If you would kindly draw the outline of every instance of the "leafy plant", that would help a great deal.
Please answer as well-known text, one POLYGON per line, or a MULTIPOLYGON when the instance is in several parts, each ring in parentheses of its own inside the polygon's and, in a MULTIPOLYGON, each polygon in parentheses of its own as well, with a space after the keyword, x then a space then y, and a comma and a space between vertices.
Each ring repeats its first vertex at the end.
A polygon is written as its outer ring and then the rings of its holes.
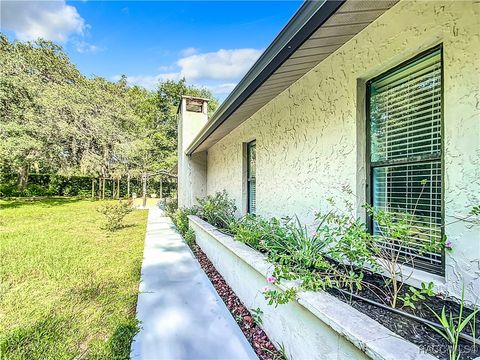
POLYGON ((422 282, 421 284, 421 288, 417 289, 411 286, 410 285, 409 290, 404 297, 399 298, 403 301, 403 307, 409 307, 415 310, 415 303, 421 300, 425 300, 427 296, 431 297, 435 295, 433 282, 426 283, 422 282))
POLYGON ((264 252, 270 250, 266 248, 270 238, 276 236, 275 226, 276 222, 271 220, 269 221, 257 216, 250 214, 248 214, 239 220, 231 223, 229 229, 229 230, 234 236, 235 240, 242 242, 257 250, 264 252))
POLYGON ((275 305, 276 308, 279 304, 285 304, 295 299, 298 290, 295 288, 289 288, 283 292, 275 289, 269 289, 263 292, 264 297, 267 301, 268 305, 275 305))
POLYGON ((196 207, 191 207, 193 208, 181 208, 177 209, 174 213, 170 215, 172 219, 173 222, 182 236, 185 236, 188 230, 189 230, 188 221, 188 216, 191 215, 197 215, 199 211, 200 210, 196 207))
MULTIPOLYGON (((442 327, 442 329, 439 329, 429 324, 430 328, 439 334, 450 343, 449 354, 449 360, 459 360, 461 355, 458 351, 458 347, 460 335, 464 328, 470 323, 472 319, 475 321, 475 317, 479 310, 477 307, 467 316, 463 319, 464 301, 464 290, 462 287, 462 292, 458 317, 454 317, 450 311, 448 318, 444 306, 440 314, 430 309, 433 314, 437 319, 442 327)), ((474 337, 475 339, 475 333, 473 333, 474 337)))
POLYGON ((172 217, 172 216, 178 208, 178 202, 176 198, 167 198, 165 201, 165 211, 168 216, 172 217))
POLYGON ((185 236, 183 236, 186 242, 189 246, 191 246, 196 243, 195 242, 196 238, 195 237, 195 233, 192 229, 188 229, 184 235, 185 236))
POLYGON ((107 230, 113 232, 118 230, 123 227, 123 221, 126 215, 133 211, 132 203, 129 201, 125 202, 121 201, 116 203, 106 203, 101 206, 97 210, 98 212, 104 215, 106 220, 105 227, 107 230))
POLYGON ((230 225, 235 221, 235 213, 237 209, 234 200, 230 199, 225 190, 221 192, 217 192, 213 195, 208 196, 202 199, 197 199, 200 210, 199 215, 206 221, 212 225, 220 229, 229 229, 230 225))
POLYGON ((258 307, 255 309, 250 309, 250 312, 255 323, 259 325, 262 325, 263 323, 262 317, 263 315, 263 311, 258 307))
POLYGON ((277 343, 279 352, 280 352, 281 356, 281 360, 288 360, 288 358, 285 346, 282 342, 281 344, 277 343))
POLYGON ((427 180, 422 180, 420 184, 422 188, 415 204, 410 212, 403 212, 392 209, 383 209, 375 208, 369 205, 364 205, 368 214, 374 221, 374 225, 377 230, 370 245, 375 256, 380 269, 387 274, 385 281, 387 286, 383 289, 376 287, 376 291, 382 293, 384 297, 392 308, 397 307, 397 303, 403 286, 413 273, 415 266, 415 260, 420 257, 432 252, 440 252, 445 246, 445 239, 440 239, 436 237, 423 234, 425 225, 419 221, 416 212, 417 207, 427 183, 427 180), (408 266, 410 268, 408 275, 405 271, 408 266))

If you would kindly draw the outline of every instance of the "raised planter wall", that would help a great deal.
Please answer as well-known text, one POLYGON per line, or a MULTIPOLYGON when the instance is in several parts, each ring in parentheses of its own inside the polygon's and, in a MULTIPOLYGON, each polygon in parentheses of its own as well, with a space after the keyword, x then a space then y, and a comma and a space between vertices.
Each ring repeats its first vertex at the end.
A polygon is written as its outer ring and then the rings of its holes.
POLYGON ((325 292, 303 292, 298 294, 296 301, 276 307, 267 304, 261 291, 263 287, 267 286, 266 277, 270 275, 273 269, 262 254, 220 232, 214 227, 195 216, 189 216, 189 226, 195 233, 198 244, 246 307, 253 309, 260 308, 263 312, 263 329, 274 343, 283 344, 290 359, 298 360, 329 359, 389 359, 394 360, 411 359, 436 359, 432 356, 421 352, 420 348, 395 334, 372 319, 325 292))

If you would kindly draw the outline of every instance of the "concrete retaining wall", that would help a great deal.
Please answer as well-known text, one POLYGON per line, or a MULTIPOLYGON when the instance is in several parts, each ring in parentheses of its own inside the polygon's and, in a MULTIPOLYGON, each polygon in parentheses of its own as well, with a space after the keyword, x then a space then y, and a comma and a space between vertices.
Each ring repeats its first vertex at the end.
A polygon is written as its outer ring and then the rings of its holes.
POLYGON ((393 360, 434 359, 431 355, 423 354, 417 346, 401 338, 372 319, 332 296, 322 292, 307 292, 299 293, 296 301, 276 307, 267 304, 261 291, 263 287, 267 286, 266 277, 270 275, 273 269, 262 254, 220 232, 216 228, 195 216, 189 216, 189 224, 196 234, 196 241, 245 306, 251 309, 260 308, 263 312, 263 323, 262 327, 273 342, 284 346, 290 359, 298 360, 331 359, 389 359, 393 360))

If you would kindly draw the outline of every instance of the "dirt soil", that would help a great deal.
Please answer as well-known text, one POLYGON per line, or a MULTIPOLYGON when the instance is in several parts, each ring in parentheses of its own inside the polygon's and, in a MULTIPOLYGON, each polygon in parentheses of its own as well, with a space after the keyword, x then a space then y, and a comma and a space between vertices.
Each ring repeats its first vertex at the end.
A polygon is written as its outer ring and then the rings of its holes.
MULTIPOLYGON (((427 325, 380 307, 368 303, 364 301, 351 298, 335 289, 328 290, 328 292, 365 314, 372 318, 387 328, 413 343, 419 346, 422 350, 435 356, 442 360, 449 360, 449 346, 445 339, 427 325)), ((401 310, 431 321, 438 323, 431 310, 440 314, 443 306, 445 306, 447 318, 451 312, 456 317, 459 313, 459 305, 455 302, 444 299, 440 297, 431 297, 415 305, 417 309, 403 308, 401 310)), ((474 347, 472 343, 465 340, 460 340, 459 347, 461 355, 460 360, 469 360, 474 359, 480 356, 480 345, 478 342, 474 347)), ((364 280, 368 283, 373 284, 379 287, 385 287, 384 279, 379 275, 366 271, 364 280)), ((371 289, 365 287, 356 294, 373 301, 379 302, 379 298, 375 295, 371 289)), ((477 315, 475 332, 478 339, 480 336, 480 316, 477 315)), ((468 326, 462 331, 471 336, 472 334, 472 328, 468 326)), ((463 319, 472 311, 464 308, 463 319)), ((404 286, 403 290, 407 290, 409 286, 404 286)))

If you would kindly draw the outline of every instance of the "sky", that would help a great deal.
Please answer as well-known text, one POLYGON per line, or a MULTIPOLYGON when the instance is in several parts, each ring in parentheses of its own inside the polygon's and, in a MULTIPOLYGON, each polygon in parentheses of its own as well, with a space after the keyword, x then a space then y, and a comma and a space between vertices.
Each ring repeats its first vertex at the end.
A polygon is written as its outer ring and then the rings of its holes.
POLYGON ((225 98, 301 5, 301 1, 126 1, 7 1, 1 0, 1 31, 11 39, 25 41, 42 37, 62 45, 72 60, 86 76, 98 75, 111 80, 118 80, 122 74, 126 75, 130 85, 140 85, 153 90, 159 81, 169 79, 177 80, 184 77, 189 84, 206 87, 221 101, 225 98))

